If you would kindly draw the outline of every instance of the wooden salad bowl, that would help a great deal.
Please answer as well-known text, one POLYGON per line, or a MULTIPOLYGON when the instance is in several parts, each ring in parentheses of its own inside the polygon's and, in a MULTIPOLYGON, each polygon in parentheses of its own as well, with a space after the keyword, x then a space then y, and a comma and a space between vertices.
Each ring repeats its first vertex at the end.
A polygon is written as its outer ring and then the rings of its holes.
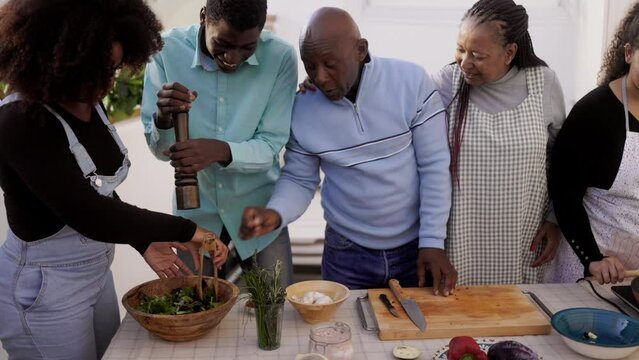
MULTIPOLYGON (((157 296, 169 294, 175 289, 187 287, 195 287, 197 277, 191 276, 189 277, 163 278, 149 281, 134 287, 123 296, 122 303, 129 314, 142 326, 150 332, 165 340, 172 341, 190 341, 201 337, 218 325, 231 309, 237 300, 239 293, 239 288, 234 284, 226 280, 218 279, 218 299, 222 304, 214 308, 197 313, 176 315, 161 315, 145 313, 136 309, 144 296, 157 296)), ((203 277, 209 287, 213 287, 213 277, 203 277)))

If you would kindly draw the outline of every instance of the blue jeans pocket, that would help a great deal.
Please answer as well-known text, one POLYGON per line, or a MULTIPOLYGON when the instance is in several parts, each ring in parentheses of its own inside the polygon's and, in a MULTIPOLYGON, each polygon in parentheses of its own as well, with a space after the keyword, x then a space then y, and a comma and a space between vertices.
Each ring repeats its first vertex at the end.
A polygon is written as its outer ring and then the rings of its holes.
POLYGON ((24 266, 18 275, 15 292, 16 303, 25 311, 31 310, 39 304, 44 294, 46 281, 45 280, 45 275, 41 267, 24 266))
POLYGON ((326 225, 325 234, 324 245, 337 250, 343 250, 351 248, 353 245, 352 241, 341 235, 334 230, 330 227, 326 225))

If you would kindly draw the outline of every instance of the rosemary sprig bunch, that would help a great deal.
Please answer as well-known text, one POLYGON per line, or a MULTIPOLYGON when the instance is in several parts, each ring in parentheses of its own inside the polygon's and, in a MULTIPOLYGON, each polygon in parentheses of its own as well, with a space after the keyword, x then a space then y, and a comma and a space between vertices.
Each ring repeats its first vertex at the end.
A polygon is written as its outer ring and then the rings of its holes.
POLYGON ((261 349, 270 350, 278 348, 280 344, 282 312, 286 296, 286 291, 281 285, 282 262, 278 260, 272 268, 263 268, 258 265, 255 256, 253 259, 253 267, 244 271, 242 276, 246 286, 248 298, 252 301, 255 307, 257 331, 258 333, 258 345, 261 349))
POLYGON ((252 268, 244 271, 242 276, 245 282, 249 298, 256 304, 266 305, 273 304, 279 304, 284 303, 286 296, 286 291, 281 285, 282 262, 278 259, 272 268, 261 268, 254 257, 252 268))

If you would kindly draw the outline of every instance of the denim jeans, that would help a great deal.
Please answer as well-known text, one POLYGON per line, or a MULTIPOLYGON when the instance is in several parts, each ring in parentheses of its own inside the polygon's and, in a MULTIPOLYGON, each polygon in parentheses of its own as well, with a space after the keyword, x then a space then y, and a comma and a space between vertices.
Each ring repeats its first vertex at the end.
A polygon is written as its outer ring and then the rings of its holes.
MULTIPOLYGON (((293 269, 291 247, 290 239, 287 227, 284 227, 276 239, 264 249, 257 254, 257 261, 260 266, 265 267, 272 267, 279 258, 282 263, 281 286, 285 287, 293 283, 293 269)), ((183 251, 178 251, 178 255, 183 262, 196 274, 191 254, 183 251)), ((213 271, 212 263, 209 259, 205 258, 203 266, 203 274, 206 276, 213 276, 213 271)), ((221 230, 220 240, 227 245, 232 241, 225 227, 221 230)), ((242 269, 247 269, 252 268, 252 257, 239 262, 242 269)), ((226 278, 226 269, 224 266, 218 274, 219 278, 226 278)), ((229 258, 233 255, 229 252, 229 258)))
POLYGON ((397 279, 403 287, 418 287, 418 280, 416 271, 418 252, 419 252, 417 239, 397 248, 384 250, 379 250, 362 247, 343 236, 327 225, 325 232, 324 248, 322 260, 322 279, 338 282, 345 285, 350 289, 385 288, 391 278, 397 279))
POLYGON ((99 359, 103 355, 119 325, 119 310, 110 267, 114 253, 114 245, 90 240, 68 227, 64 228, 51 237, 31 242, 24 242, 9 231, 7 239, 0 250, 0 340, 10 359, 73 359, 82 360, 99 359))

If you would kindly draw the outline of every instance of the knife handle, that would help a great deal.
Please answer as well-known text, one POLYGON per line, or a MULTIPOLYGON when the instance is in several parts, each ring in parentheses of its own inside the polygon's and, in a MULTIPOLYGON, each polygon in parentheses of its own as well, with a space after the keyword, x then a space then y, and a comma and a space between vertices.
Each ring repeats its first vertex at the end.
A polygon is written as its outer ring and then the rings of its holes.
POLYGON ((390 279, 388 285, 389 283, 389 287, 399 302, 401 302, 407 298, 404 294, 401 286, 400 285, 398 280, 394 279, 390 279))
POLYGON ((381 301, 389 311, 392 309, 394 309, 394 307, 391 303, 387 296, 387 295, 382 293, 382 294, 379 295, 380 302, 381 301))

